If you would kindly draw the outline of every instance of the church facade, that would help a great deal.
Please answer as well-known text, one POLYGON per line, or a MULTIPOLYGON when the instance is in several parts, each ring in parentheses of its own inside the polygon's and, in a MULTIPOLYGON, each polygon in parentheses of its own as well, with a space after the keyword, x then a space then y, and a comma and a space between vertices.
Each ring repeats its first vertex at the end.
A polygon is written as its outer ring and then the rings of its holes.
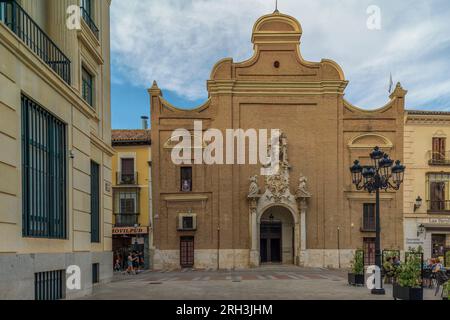
MULTIPOLYGON (((152 167, 154 222, 154 245, 152 251, 154 269, 187 267, 220 269, 255 267, 265 263, 279 263, 315 267, 348 267, 355 249, 364 249, 367 264, 374 258, 374 196, 353 188, 349 168, 355 159, 369 165, 369 153, 377 145, 392 157, 403 161, 404 110, 406 91, 398 84, 385 106, 371 112, 354 106, 343 98, 348 83, 340 66, 333 61, 325 59, 319 62, 306 62, 300 54, 301 24, 294 18, 276 11, 259 19, 255 24, 252 35, 254 54, 248 61, 235 62, 231 59, 222 59, 213 68, 208 85, 209 99, 201 106, 192 110, 179 109, 166 101, 156 83, 150 88, 152 132, 152 167), (282 134, 280 138, 281 161, 279 170, 275 175, 261 176, 261 165, 243 164, 208 164, 178 165, 172 161, 171 156, 174 145, 171 137, 175 129, 184 128, 194 135, 194 122, 202 121, 203 130, 217 129, 224 133, 228 129, 279 129, 282 134)), ((402 191, 381 193, 381 206, 382 248, 403 250, 403 208, 402 191)))

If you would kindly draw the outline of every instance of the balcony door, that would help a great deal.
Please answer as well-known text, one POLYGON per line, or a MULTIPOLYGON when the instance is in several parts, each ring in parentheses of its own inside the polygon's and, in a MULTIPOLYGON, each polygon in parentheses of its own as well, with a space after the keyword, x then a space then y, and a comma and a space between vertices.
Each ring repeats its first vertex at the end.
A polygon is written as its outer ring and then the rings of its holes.
POLYGON ((134 184, 134 159, 132 158, 122 158, 121 161, 121 171, 122 169, 121 176, 121 182, 125 184, 134 184))
POLYGON ((430 184, 431 210, 434 211, 444 211, 445 209, 445 200, 446 184, 443 182, 431 182, 430 184))
POLYGON ((436 162, 440 162, 445 160, 446 138, 433 138, 432 147, 433 148, 432 153, 432 160, 436 162))
POLYGON ((364 262, 365 266, 374 265, 375 263, 375 238, 365 238, 363 239, 364 257, 364 262))
POLYGON ((182 268, 192 268, 194 265, 194 237, 181 237, 180 242, 180 264, 182 268))

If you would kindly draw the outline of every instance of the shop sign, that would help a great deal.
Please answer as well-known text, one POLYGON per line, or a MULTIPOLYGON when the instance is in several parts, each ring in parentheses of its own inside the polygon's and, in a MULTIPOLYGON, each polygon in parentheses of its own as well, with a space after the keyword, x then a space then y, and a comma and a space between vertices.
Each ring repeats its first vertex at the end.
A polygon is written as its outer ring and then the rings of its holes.
POLYGON ((116 227, 112 229, 113 236, 114 235, 133 235, 148 234, 149 232, 149 228, 147 227, 116 227))
POLYGON ((436 219, 433 218, 429 220, 431 224, 449 224, 450 226, 450 219, 448 218, 446 218, 436 219))

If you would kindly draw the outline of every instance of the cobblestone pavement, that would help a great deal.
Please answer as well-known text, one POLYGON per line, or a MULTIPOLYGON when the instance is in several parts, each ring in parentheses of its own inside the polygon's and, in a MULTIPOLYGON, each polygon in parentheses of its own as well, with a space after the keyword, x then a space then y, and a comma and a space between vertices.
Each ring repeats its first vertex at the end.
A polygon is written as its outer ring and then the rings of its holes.
MULTIPOLYGON (((383 296, 372 296, 367 288, 359 287, 350 287, 347 283, 347 275, 345 271, 320 269, 301 268, 293 266, 265 266, 260 268, 247 270, 223 270, 219 271, 186 269, 182 270, 165 270, 146 272, 137 275, 115 274, 113 281, 107 284, 102 284, 95 287, 93 295, 86 299, 165 300, 226 300, 230 299, 239 300, 275 300, 279 299, 288 300, 297 299, 314 300, 332 300, 336 299, 349 300, 368 300, 373 299, 392 300, 392 286, 386 286, 387 295, 383 296)), ((434 290, 425 289, 425 299, 437 299, 434 295, 434 290)))

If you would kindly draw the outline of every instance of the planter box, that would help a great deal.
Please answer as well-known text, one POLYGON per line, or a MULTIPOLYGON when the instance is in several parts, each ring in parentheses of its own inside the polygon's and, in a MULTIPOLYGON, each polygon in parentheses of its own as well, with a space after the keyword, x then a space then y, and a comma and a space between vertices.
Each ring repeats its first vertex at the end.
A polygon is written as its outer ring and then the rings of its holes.
POLYGON ((394 283, 393 288, 393 296, 396 301, 398 299, 403 300, 423 300, 423 288, 418 288, 402 287, 398 284, 394 283))
POLYGON ((365 280, 365 276, 363 275, 356 274, 352 273, 348 273, 348 283, 349 285, 358 286, 364 286, 365 280))

